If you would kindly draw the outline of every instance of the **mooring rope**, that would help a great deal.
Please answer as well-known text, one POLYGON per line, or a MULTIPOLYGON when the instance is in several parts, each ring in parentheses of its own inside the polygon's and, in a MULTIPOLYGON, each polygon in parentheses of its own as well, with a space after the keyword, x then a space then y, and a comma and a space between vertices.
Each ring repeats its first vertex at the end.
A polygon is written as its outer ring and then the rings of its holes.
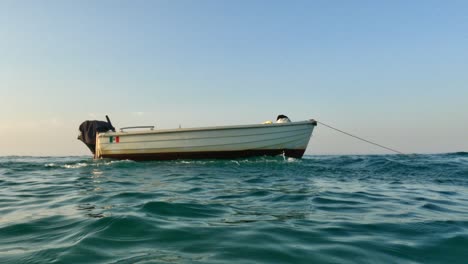
POLYGON ((362 138, 351 134, 347 132, 341 130, 331 126, 319 121, 316 122, 329 128, 337 131, 342 133, 360 140, 377 146, 391 151, 400 154, 404 154, 404 153, 394 149, 384 146, 368 140, 362 138))

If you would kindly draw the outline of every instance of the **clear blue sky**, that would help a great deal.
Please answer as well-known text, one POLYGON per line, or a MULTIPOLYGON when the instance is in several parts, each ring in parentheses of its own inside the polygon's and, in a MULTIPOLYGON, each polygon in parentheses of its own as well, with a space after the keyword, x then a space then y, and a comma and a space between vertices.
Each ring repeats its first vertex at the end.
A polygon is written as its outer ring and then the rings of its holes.
MULTIPOLYGON (((86 147, 76 140, 77 128, 85 119, 102 119, 108 113, 116 126, 155 124, 161 128, 253 123, 260 123, 282 113, 294 120, 316 119, 405 152, 433 153, 438 152, 468 151, 468 1, 173 1, 5 1, 0 1, 0 155, 76 155, 89 153, 86 147)), ((315 132, 308 149, 308 154, 352 153, 386 153, 381 150, 338 134, 320 125, 315 132)))

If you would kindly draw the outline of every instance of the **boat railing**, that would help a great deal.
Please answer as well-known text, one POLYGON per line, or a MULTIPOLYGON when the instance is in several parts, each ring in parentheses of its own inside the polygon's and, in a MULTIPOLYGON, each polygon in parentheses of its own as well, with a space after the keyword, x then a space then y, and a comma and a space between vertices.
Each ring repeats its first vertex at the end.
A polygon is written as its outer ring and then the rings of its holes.
POLYGON ((155 126, 134 126, 130 127, 126 127, 120 128, 120 132, 124 132, 124 130, 129 129, 138 129, 149 128, 150 130, 154 130, 155 126))

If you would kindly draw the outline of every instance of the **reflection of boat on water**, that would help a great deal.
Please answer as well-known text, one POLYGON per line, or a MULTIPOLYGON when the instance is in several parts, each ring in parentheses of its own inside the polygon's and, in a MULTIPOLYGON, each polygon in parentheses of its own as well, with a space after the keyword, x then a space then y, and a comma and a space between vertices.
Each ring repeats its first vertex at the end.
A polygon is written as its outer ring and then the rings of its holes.
POLYGON ((80 126, 81 133, 78 138, 84 142, 95 155, 95 158, 106 158, 140 160, 202 159, 207 158, 234 158, 266 155, 271 156, 284 154, 289 157, 302 158, 317 122, 312 120, 297 122, 289 122, 286 116, 287 123, 271 123, 248 125, 189 128, 154 130, 154 127, 135 127, 123 128, 117 133, 109 121, 85 121, 80 126), (137 128, 151 128, 145 131, 128 131, 137 128))

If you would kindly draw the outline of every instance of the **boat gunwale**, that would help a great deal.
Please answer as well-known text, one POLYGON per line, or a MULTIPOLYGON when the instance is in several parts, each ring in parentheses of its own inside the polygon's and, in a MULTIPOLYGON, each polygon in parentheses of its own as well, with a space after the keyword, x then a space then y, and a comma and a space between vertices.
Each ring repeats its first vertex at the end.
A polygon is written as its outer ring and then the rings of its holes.
POLYGON ((180 128, 170 129, 154 130, 146 131, 124 132, 110 132, 98 133, 98 137, 122 136, 131 135, 148 135, 164 133, 171 133, 199 131, 213 131, 220 130, 243 129, 264 128, 273 127, 290 126, 305 125, 309 125, 316 126, 316 121, 312 120, 307 120, 305 121, 301 121, 286 123, 259 124, 242 125, 226 126, 199 127, 191 128, 180 128))

